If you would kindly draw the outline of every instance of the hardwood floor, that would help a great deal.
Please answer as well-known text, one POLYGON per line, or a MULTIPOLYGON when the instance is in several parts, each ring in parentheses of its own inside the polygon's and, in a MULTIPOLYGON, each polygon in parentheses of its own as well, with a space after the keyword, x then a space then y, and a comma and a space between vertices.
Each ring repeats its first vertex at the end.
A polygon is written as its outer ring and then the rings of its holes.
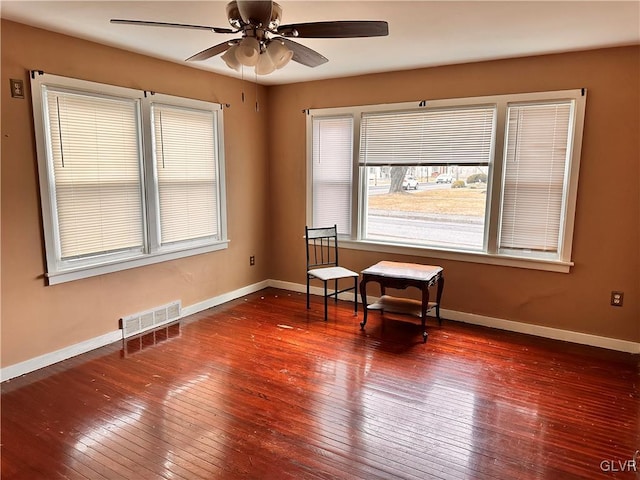
POLYGON ((187 319, 181 323, 127 342, 114 344, 1 384, 2 479, 237 479, 351 479, 505 479, 636 478, 631 462, 635 451, 640 449, 640 362, 637 356, 445 321, 441 327, 431 320, 428 343, 423 344, 420 325, 370 314, 366 332, 361 332, 350 303, 330 304, 328 322, 323 321, 322 299, 314 296, 311 310, 306 311, 304 295, 269 288, 187 319))

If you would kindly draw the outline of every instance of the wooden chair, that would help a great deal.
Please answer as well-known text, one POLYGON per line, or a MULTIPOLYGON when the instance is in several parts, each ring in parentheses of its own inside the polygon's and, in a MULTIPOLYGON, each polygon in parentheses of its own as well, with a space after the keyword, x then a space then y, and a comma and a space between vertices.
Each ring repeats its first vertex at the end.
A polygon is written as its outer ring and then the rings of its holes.
POLYGON ((324 287, 324 319, 327 320, 327 297, 333 297, 337 303, 339 293, 354 290, 354 311, 357 315, 357 290, 359 274, 340 266, 338 262, 338 250, 337 225, 332 227, 314 228, 305 227, 305 234, 307 262, 307 309, 310 309, 310 280, 317 279, 323 281, 324 287), (338 279, 353 278, 354 286, 338 290, 338 279), (333 293, 328 293, 328 282, 334 280, 334 289, 333 293))

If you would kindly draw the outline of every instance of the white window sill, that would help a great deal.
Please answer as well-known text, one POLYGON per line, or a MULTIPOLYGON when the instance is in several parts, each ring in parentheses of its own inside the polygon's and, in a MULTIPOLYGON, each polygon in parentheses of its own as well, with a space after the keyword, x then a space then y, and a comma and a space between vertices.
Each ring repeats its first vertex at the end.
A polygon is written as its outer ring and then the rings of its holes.
POLYGON ((550 260, 490 254, 482 252, 467 252, 439 249, 414 247, 410 246, 369 241, 357 241, 345 239, 340 239, 339 244, 340 248, 395 254, 408 255, 433 259, 439 259, 513 267, 562 273, 569 273, 570 269, 574 264, 557 260, 550 260))
POLYGON ((54 285, 72 281, 134 268, 186 257, 220 250, 228 248, 229 240, 225 240, 216 243, 189 249, 160 252, 149 254, 139 254, 134 257, 106 262, 99 265, 73 267, 47 273, 48 285, 54 285))

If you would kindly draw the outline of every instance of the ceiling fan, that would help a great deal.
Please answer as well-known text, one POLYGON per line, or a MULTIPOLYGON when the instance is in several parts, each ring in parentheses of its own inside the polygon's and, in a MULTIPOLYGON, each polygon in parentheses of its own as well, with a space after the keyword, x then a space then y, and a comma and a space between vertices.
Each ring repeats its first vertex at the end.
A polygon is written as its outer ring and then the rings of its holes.
POLYGON ((323 55, 289 38, 351 38, 384 36, 388 35, 388 23, 384 21, 333 21, 313 22, 281 25, 282 7, 271 0, 234 0, 226 5, 226 12, 231 28, 151 21, 119 19, 111 19, 111 23, 206 30, 222 34, 241 34, 241 38, 236 38, 210 47, 186 59, 186 61, 201 61, 223 53, 222 58, 229 67, 238 71, 242 66, 255 67, 256 74, 265 75, 283 67, 291 60, 310 67, 316 67, 328 61, 323 55))

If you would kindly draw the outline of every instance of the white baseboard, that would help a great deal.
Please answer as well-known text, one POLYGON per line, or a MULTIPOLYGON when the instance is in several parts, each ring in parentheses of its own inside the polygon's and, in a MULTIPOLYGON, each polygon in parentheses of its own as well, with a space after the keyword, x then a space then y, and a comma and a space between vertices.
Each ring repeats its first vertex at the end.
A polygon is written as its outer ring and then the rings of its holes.
MULTIPOLYGON (((0 369, 0 383, 25 374, 107 345, 123 339, 121 329, 78 343, 50 353, 46 354, 0 369)), ((235 299, 263 289, 269 286, 269 281, 263 281, 209 299, 202 302, 184 307, 181 311, 181 318, 216 306, 235 299)))
MULTIPOLYGON (((269 280, 268 285, 270 287, 282 289, 306 294, 306 285, 276 280, 269 280)), ((324 290, 322 286, 310 285, 310 294, 321 296, 324 294, 324 290)), ((343 292, 337 296, 342 300, 353 301, 354 296, 353 292, 343 292)), ((341 284, 340 288, 346 288, 346 281, 345 284, 341 284)), ((333 291, 330 287, 329 292, 333 291)), ((351 285, 353 284, 353 280, 351 280, 351 285)), ((358 301, 360 298, 358 293, 358 295, 358 301)))
POLYGON ((183 307, 181 313, 181 317, 191 315, 222 304, 227 302, 258 291, 270 286, 268 280, 266 280, 214 297, 198 303, 183 307))
POLYGON ((629 353, 640 354, 640 343, 589 334, 530 324, 485 316, 464 312, 441 309, 441 316, 447 319, 477 325, 547 338, 609 349, 629 353))
MULTIPOLYGON (((441 316, 449 320, 478 325, 509 331, 580 344, 604 348, 629 353, 640 354, 640 343, 589 334, 530 324, 458 311, 440 309, 441 316)), ((274 280, 270 280, 268 286, 299 292, 306 293, 306 285, 274 280)), ((311 286, 310 292, 315 295, 323 295, 323 287, 311 286)), ((353 297, 351 293, 347 292, 339 295, 342 300, 352 301, 353 297)), ((367 297, 368 303, 374 303, 379 298, 373 297, 367 297)))
MULTIPOLYGON (((636 354, 640 354, 640 343, 542 326, 451 310, 441 309, 441 316, 445 319, 531 335, 636 354)), ((0 383, 8 380, 107 345, 122 339, 122 330, 116 330, 100 336, 0 369, 0 383)), ((265 280, 206 300, 183 308, 180 317, 185 317, 269 287, 277 288, 306 294, 306 285, 276 280, 265 280)), ((323 287, 311 286, 310 293, 316 295, 323 295, 323 287)), ((346 292, 339 295, 340 299, 353 301, 353 293, 346 292)), ((369 297, 367 303, 373 303, 377 298, 369 297)))
POLYGON ((36 357, 1 369, 0 372, 0 381, 2 382, 59 362, 90 351, 112 343, 118 341, 122 340, 122 330, 117 330, 64 348, 59 350, 36 357))

